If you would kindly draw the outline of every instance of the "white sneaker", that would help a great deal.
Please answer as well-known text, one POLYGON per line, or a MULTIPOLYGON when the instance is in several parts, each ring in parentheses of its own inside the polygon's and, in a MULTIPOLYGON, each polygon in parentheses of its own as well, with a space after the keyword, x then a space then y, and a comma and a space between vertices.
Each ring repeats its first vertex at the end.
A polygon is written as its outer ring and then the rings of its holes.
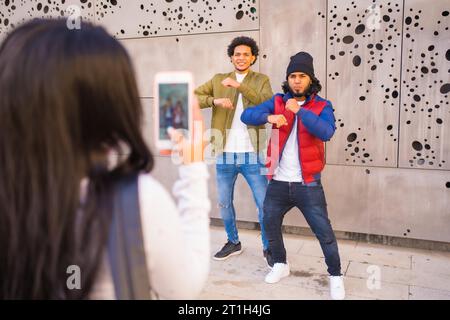
POLYGON ((330 282, 330 295, 333 300, 343 300, 345 297, 345 290, 344 286, 343 277, 341 276, 329 276, 330 282))
POLYGON ((282 278, 289 276, 290 272, 289 264, 279 263, 275 263, 273 267, 270 272, 266 275, 265 280, 266 283, 270 283, 271 284, 279 282, 282 278))

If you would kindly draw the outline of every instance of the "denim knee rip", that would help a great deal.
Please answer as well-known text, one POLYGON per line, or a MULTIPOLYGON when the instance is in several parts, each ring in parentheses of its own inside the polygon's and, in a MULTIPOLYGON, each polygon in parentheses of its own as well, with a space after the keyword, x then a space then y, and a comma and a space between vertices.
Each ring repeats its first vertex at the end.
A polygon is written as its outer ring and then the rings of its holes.
POLYGON ((219 202, 217 205, 218 208, 230 208, 231 206, 231 204, 223 204, 219 202))

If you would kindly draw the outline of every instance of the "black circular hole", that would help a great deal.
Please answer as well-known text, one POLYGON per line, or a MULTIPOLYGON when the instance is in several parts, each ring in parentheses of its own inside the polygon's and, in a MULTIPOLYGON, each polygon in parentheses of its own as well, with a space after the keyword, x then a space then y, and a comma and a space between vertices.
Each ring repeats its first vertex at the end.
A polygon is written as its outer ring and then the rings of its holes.
POLYGON ((356 140, 357 136, 357 135, 356 133, 352 133, 348 135, 347 140, 348 142, 352 142, 356 140))
POLYGON ((414 150, 419 151, 421 151, 423 148, 422 144, 418 141, 414 141, 412 144, 412 148, 413 146, 414 150))

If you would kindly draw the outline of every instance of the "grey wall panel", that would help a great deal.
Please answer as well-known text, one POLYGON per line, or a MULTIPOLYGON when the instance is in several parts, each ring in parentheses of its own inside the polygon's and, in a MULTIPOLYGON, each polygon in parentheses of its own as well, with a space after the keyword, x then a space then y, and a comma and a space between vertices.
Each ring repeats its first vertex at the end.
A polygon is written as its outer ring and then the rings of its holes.
POLYGON ((431 6, 428 2, 414 0, 405 2, 405 18, 403 44, 403 62, 400 131, 400 156, 399 161, 401 167, 414 167, 428 169, 450 169, 450 107, 449 102, 450 82, 450 33, 448 29, 450 25, 450 2, 446 0, 435 0, 431 6))
MULTIPOLYGON (((233 67, 226 53, 226 48, 234 37, 241 35, 241 33, 225 33, 219 37, 216 35, 196 35, 173 37, 166 37, 147 39, 132 39, 120 40, 127 49, 132 58, 137 77, 138 86, 141 97, 149 97, 153 96, 153 79, 156 72, 170 70, 188 70, 193 72, 196 86, 200 85, 210 79, 215 73, 232 71, 233 67), (210 50, 204 49, 204 43, 208 43, 212 47, 217 48, 212 55, 210 50)), ((206 109, 202 111, 206 127, 209 128, 211 119, 211 109, 206 109)), ((148 124, 153 125, 152 115, 153 109, 149 106, 147 112, 148 124)), ((248 32, 244 34, 252 37, 259 42, 259 37, 257 32, 248 32)), ((259 71, 259 61, 251 68, 256 71, 259 71)), ((146 131, 152 138, 153 131, 147 128, 146 131)), ((143 101, 153 101, 153 99, 143 99, 143 101)))
MULTIPOLYGON (((199 85, 210 79, 215 73, 232 71, 233 67, 226 53, 226 49, 233 38, 244 34, 252 37, 259 42, 259 37, 258 32, 246 32, 242 33, 229 33, 218 35, 209 34, 201 35, 193 35, 173 37, 165 37, 145 39, 131 39, 121 40, 121 42, 128 50, 132 58, 136 70, 140 94, 143 97, 152 97, 153 80, 155 73, 159 71, 182 70, 188 70, 193 72, 196 84, 199 85)), ((259 71, 259 61, 253 67, 254 71, 259 71)))
MULTIPOLYGON (((335 230, 421 239, 450 242, 450 232, 448 228, 450 224, 450 173, 443 174, 436 171, 370 167, 356 167, 337 165, 328 165, 324 174, 323 182, 328 204, 329 217, 335 230), (343 187, 342 178, 351 183, 343 187)), ((234 203, 238 220, 258 222, 256 210, 250 189, 243 178, 239 177, 236 183, 234 203)), ((157 164, 153 173, 169 190, 176 178, 176 168, 168 157, 156 157, 157 164)), ((210 198, 212 204, 211 217, 220 218, 220 213, 217 204, 217 187, 215 181, 215 165, 208 166, 210 174, 209 186, 210 198)), ((300 226, 308 226, 303 216, 298 209, 294 208, 286 214, 283 225, 300 226)))
POLYGON ((337 131, 331 142, 327 144, 327 162, 335 164, 364 165, 397 167, 399 100, 401 55, 402 9, 402 0, 397 0, 377 5, 371 1, 331 0, 328 3, 328 35, 327 94, 335 108, 337 131))
MULTIPOLYGON (((427 170, 368 167, 359 167, 336 165, 327 165, 323 178, 323 183, 326 194, 330 219, 335 230, 356 232, 450 242, 450 172, 427 170)), ((284 224, 306 226, 305 221, 297 209, 293 209, 288 214, 284 224)))
POLYGON ((326 66, 326 0, 317 1, 313 0, 292 1, 288 0, 260 0, 261 15, 260 16, 261 24, 260 28, 261 36, 260 70, 269 76, 274 92, 281 92, 281 84, 286 78, 286 70, 291 56, 300 51, 305 51, 310 53, 314 59, 315 74, 322 83, 324 87, 322 93, 325 94, 326 66))
POLYGON ((154 99, 150 98, 144 98, 146 99, 141 99, 141 102, 143 110, 143 132, 144 138, 147 144, 151 149, 154 154, 156 151, 155 145, 154 142, 154 124, 153 109, 154 99))
MULTIPOLYGON (((64 3, 43 1, 0 0, 0 41, 13 26, 33 17, 58 17, 71 3, 80 6, 83 19, 94 20, 104 25, 128 50, 135 66, 144 112, 143 133, 146 141, 157 155, 153 142, 153 107, 152 90, 154 73, 164 70, 192 70, 197 86, 209 79, 216 73, 234 70, 226 54, 226 48, 235 36, 249 35, 260 43, 260 57, 254 69, 270 76, 273 89, 279 92, 290 56, 301 50, 310 52, 314 56, 316 74, 324 86, 322 94, 332 101, 336 110, 337 130, 335 137, 327 145, 327 165, 322 178, 327 197, 330 218, 335 230, 385 235, 450 242, 450 200, 449 139, 450 121, 448 96, 450 60, 449 0, 435 0, 431 3, 423 0, 396 0, 384 2, 372 9, 373 1, 329 0, 265 0, 177 1, 71 0, 64 3)), ((256 209, 250 189, 241 176, 235 186, 235 204, 238 220, 257 221, 256 209)), ((177 168, 169 157, 155 156, 156 165, 152 174, 170 191, 177 176, 177 168)), ((219 218, 214 164, 208 166, 210 177, 208 184, 212 206, 211 217, 219 218)), ((284 219, 284 225, 307 226, 304 217, 294 208, 284 219)), ((212 111, 202 110, 208 128, 212 111)))
POLYGON ((106 27, 114 35, 119 38, 142 37, 150 37, 172 35, 235 31, 244 30, 257 30, 259 26, 258 0, 198 1, 187 0, 169 1, 156 0, 152 1, 130 0, 119 0, 115 1, 107 0, 96 0, 97 20, 106 27))
POLYGON ((78 7, 81 20, 94 21, 94 1, 72 0, 68 0, 63 3, 59 1, 27 0, 2 0, 0 7, 0 42, 10 30, 28 20, 35 18, 43 18, 68 17, 76 13, 72 11, 66 11, 69 7, 74 5, 78 7))

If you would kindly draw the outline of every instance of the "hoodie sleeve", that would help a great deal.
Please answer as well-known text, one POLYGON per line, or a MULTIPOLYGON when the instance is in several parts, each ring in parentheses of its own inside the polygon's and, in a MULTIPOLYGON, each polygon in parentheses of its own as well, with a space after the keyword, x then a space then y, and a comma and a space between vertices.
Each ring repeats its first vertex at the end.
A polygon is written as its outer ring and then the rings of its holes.
POLYGON ((248 125, 254 125, 256 126, 265 124, 269 115, 273 114, 274 110, 274 101, 275 95, 272 98, 258 105, 251 107, 246 108, 241 115, 241 121, 248 125))
POLYGON ((330 101, 327 101, 327 105, 325 107, 319 115, 317 115, 311 111, 301 108, 298 114, 303 124, 307 128, 308 132, 317 137, 323 141, 329 141, 333 135, 336 129, 335 124, 335 119, 332 105, 330 101))

